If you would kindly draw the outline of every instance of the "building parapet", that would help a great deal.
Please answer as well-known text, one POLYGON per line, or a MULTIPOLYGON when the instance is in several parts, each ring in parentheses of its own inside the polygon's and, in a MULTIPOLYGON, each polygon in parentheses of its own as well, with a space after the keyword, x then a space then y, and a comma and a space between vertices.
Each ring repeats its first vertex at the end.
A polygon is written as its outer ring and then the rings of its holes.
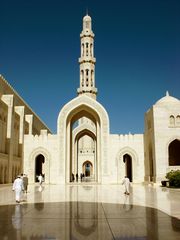
POLYGON ((142 134, 134 134, 128 133, 130 134, 110 134, 110 138, 115 140, 124 141, 135 141, 143 139, 144 135, 142 134))

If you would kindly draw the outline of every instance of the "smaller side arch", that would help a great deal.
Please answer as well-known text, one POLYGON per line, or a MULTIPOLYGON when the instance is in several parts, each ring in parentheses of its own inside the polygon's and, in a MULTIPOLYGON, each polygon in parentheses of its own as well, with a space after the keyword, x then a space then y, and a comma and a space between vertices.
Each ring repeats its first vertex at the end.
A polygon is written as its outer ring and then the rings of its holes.
POLYGON ((91 161, 87 160, 83 163, 82 167, 82 171, 85 175, 85 177, 89 177, 92 176, 93 172, 93 165, 91 161))
POLYGON ((180 160, 179 162, 180 154, 180 140, 176 138, 177 139, 175 139, 169 143, 168 148, 168 164, 170 167, 173 166, 180 166, 180 160))
POLYGON ((175 118, 172 114, 169 118, 169 125, 172 127, 176 126, 175 125, 175 118))
POLYGON ((117 155, 116 156, 116 160, 118 160, 122 159, 123 155, 128 154, 132 156, 134 160, 135 162, 136 160, 136 164, 140 165, 139 164, 138 156, 135 150, 130 147, 126 146, 127 147, 124 147, 118 151, 117 155))
POLYGON ((31 183, 34 183, 35 175, 35 160, 38 155, 43 155, 44 157, 45 162, 44 169, 45 179, 45 183, 50 183, 50 166, 51 156, 48 150, 42 147, 37 147, 39 148, 34 149, 31 153, 29 157, 29 159, 30 169, 28 173, 29 179, 31 183))
POLYGON ((117 182, 120 183, 126 174, 125 169, 124 160, 123 158, 126 154, 130 156, 132 160, 132 170, 133 182, 137 177, 136 178, 137 172, 137 168, 139 165, 139 161, 137 152, 135 150, 128 146, 126 146, 119 150, 116 156, 117 166, 117 182))
POLYGON ((171 139, 170 137, 166 143, 166 150, 165 148, 166 154, 165 152, 166 156, 166 161, 167 171, 169 171, 169 146, 172 142, 176 140, 180 141, 180 136, 176 135, 172 136, 171 139))

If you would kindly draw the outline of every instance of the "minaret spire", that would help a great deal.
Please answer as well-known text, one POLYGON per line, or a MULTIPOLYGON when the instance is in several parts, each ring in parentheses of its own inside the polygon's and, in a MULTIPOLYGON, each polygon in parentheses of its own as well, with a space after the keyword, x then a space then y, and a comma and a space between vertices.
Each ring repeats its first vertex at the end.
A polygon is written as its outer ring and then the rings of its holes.
POLYGON ((95 64, 96 60, 94 56, 94 34, 92 30, 92 24, 91 17, 87 14, 83 19, 83 27, 82 31, 80 35, 81 41, 81 55, 79 59, 80 69, 80 87, 77 89, 78 95, 85 94, 95 99, 96 99, 97 92, 97 88, 95 86, 95 64))

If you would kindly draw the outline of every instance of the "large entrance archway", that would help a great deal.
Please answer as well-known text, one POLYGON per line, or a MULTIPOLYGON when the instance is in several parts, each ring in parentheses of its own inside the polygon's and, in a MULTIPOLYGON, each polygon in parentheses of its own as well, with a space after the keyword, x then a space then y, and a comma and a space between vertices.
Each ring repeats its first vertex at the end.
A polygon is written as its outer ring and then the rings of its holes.
POLYGON ((125 164, 125 171, 126 175, 132 183, 132 158, 129 154, 125 154, 123 157, 123 161, 125 164))
POLYGON ((176 139, 170 143, 169 146, 168 150, 169 154, 169 166, 179 166, 180 164, 180 140, 176 139))
MULTIPOLYGON (((60 162, 59 175, 64 175, 65 181, 67 183, 71 181, 71 175, 74 168, 74 160, 78 163, 76 160, 77 153, 79 149, 80 140, 82 137, 87 135, 88 137, 92 138, 92 142, 94 145, 94 154, 96 166, 96 170, 95 171, 96 177, 95 181, 101 182, 103 174, 107 176, 108 172, 108 150, 107 152, 108 145, 109 121, 107 113, 101 104, 100 104, 93 99, 85 95, 76 98, 64 106, 59 115, 58 120, 59 151, 60 162), (77 135, 76 139, 74 138, 76 129, 82 127, 81 131, 77 135), (89 128, 93 128, 93 130, 89 130, 85 125, 85 124, 89 126, 89 128)), ((77 166, 76 169, 77 172, 77 166)))

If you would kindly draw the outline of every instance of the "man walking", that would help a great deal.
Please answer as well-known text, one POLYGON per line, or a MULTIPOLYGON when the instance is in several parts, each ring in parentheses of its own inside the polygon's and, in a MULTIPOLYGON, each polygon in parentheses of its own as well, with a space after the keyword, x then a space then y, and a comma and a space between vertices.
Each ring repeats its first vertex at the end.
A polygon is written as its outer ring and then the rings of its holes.
POLYGON ((12 190, 15 191, 15 198, 17 203, 20 203, 21 193, 24 189, 23 182, 23 181, 20 175, 18 175, 16 179, 14 181, 12 190))
POLYGON ((122 182, 122 183, 125 187, 125 191, 124 194, 130 195, 128 194, 130 194, 129 191, 130 181, 128 177, 126 176, 125 176, 122 182))

